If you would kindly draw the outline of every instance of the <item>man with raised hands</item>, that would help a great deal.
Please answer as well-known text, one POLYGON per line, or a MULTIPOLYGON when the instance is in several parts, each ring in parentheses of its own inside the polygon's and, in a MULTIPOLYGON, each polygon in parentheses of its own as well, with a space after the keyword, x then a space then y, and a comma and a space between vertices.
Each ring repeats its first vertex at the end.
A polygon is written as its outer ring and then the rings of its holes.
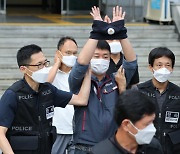
POLYGON ((99 9, 98 7, 93 7, 91 14, 94 20, 90 37, 80 53, 75 64, 70 73, 69 80, 70 90, 74 93, 78 92, 82 83, 84 77, 89 67, 91 67, 92 72, 91 83, 91 87, 89 99, 88 106, 82 107, 75 106, 75 111, 74 124, 75 122, 74 132, 75 154, 83 154, 91 152, 91 147, 97 143, 113 135, 117 128, 117 124, 115 122, 113 118, 113 113, 114 107, 120 93, 126 89, 126 83, 128 84, 132 77, 134 73, 137 66, 136 56, 132 47, 127 37, 127 30, 124 26, 124 22, 125 12, 122 12, 122 8, 118 6, 113 8, 113 14, 112 23, 108 23, 102 20, 99 9), (123 64, 117 72, 116 76, 112 75, 106 75, 106 71, 108 70, 110 58, 110 45, 104 40, 113 40, 117 39, 121 41, 122 46, 126 59, 127 60, 123 59, 123 64))

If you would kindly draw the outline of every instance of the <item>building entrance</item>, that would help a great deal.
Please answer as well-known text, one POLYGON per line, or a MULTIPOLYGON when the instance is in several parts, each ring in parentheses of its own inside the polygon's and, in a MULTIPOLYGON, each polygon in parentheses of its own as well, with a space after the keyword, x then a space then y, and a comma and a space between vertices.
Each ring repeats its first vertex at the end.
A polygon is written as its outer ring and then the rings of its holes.
POLYGON ((92 6, 99 6, 99 1, 97 0, 7 0, 0 0, 0 14, 3 14, 10 13, 17 10, 17 13, 23 13, 23 11, 31 13, 49 13, 68 14, 75 14, 89 12, 90 11, 92 6))
POLYGON ((99 6, 100 0, 61 0, 61 14, 77 14, 86 13, 90 14, 89 13, 91 9, 91 7, 95 6, 99 6))

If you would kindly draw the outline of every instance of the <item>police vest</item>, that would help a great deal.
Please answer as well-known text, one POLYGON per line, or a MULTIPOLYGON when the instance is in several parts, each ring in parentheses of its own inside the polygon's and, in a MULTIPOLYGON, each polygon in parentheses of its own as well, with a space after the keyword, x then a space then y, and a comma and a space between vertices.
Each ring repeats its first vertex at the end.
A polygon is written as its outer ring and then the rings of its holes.
POLYGON ((156 98, 155 92, 155 88, 151 80, 147 81, 147 82, 140 84, 137 86, 139 90, 140 91, 144 93, 152 99, 155 103, 157 107, 156 116, 155 122, 154 123, 157 130, 156 132, 156 136, 159 140, 161 143, 163 147, 163 150, 168 154, 168 153, 172 153, 173 149, 175 150, 173 153, 173 154, 178 153, 180 153, 180 87, 170 82, 168 84, 168 88, 166 98, 162 105, 162 108, 160 112, 159 107, 156 98))
POLYGON ((20 80, 13 84, 9 89, 14 91, 16 93, 17 105, 17 109, 16 111, 14 120, 11 127, 9 128, 7 132, 7 136, 12 147, 16 154, 19 151, 28 153, 28 151, 34 151, 34 153, 43 154, 49 153, 55 138, 54 139, 56 130, 52 126, 52 117, 54 112, 53 99, 53 95, 52 91, 49 86, 45 84, 41 85, 40 84, 39 92, 36 92, 31 89, 28 84, 24 80, 20 80))

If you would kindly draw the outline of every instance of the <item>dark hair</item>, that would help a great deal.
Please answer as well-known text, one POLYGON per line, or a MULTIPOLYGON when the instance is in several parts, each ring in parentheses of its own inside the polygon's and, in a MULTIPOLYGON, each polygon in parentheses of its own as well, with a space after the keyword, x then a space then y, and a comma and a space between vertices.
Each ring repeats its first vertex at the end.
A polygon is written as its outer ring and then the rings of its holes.
POLYGON ((122 94, 120 95, 118 100, 116 103, 114 112, 114 116, 116 123, 117 123, 119 127, 124 119, 128 119, 134 123, 138 121, 143 118, 144 115, 151 115, 156 112, 156 107, 154 103, 152 102, 148 96, 136 90, 134 90, 130 89, 132 90, 127 90, 122 94))
POLYGON ((155 59, 161 58, 162 57, 166 57, 170 59, 171 59, 172 63, 172 69, 174 67, 175 61, 175 56, 171 50, 166 47, 159 47, 152 49, 150 53, 149 54, 148 61, 151 66, 153 66, 155 59))
POLYGON ((110 53, 110 47, 107 41, 103 40, 99 40, 97 44, 97 47, 95 48, 103 50, 108 50, 110 53))
POLYGON ((58 51, 60 47, 61 48, 67 40, 69 40, 73 41, 76 45, 77 46, 78 46, 77 43, 73 37, 65 36, 67 37, 64 37, 60 38, 60 39, 57 45, 57 47, 58 51))
POLYGON ((18 50, 17 55, 17 62, 19 67, 25 64, 29 64, 31 61, 31 56, 36 53, 42 52, 42 51, 41 47, 38 46, 34 44, 30 44, 32 45, 28 45, 23 47, 18 50))

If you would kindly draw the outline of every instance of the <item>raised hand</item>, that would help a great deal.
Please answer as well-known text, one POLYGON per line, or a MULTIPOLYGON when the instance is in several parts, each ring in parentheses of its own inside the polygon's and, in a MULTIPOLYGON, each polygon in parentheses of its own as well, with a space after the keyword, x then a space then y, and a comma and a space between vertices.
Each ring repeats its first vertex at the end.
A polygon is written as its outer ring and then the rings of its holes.
POLYGON ((99 7, 94 6, 93 8, 92 6, 92 12, 89 13, 92 15, 92 16, 94 20, 98 20, 103 21, 101 16, 100 13, 99 7))
POLYGON ((113 17, 112 22, 118 21, 119 20, 123 20, 125 16, 125 12, 122 12, 122 7, 116 6, 117 7, 113 7, 113 17))
POLYGON ((58 50, 57 50, 55 54, 54 61, 54 62, 59 64, 60 67, 62 60, 63 56, 61 52, 58 50))
POLYGON ((115 76, 115 80, 118 86, 119 92, 120 93, 121 93, 126 90, 126 84, 125 71, 123 67, 121 66, 123 65, 121 65, 117 72, 115 76))

